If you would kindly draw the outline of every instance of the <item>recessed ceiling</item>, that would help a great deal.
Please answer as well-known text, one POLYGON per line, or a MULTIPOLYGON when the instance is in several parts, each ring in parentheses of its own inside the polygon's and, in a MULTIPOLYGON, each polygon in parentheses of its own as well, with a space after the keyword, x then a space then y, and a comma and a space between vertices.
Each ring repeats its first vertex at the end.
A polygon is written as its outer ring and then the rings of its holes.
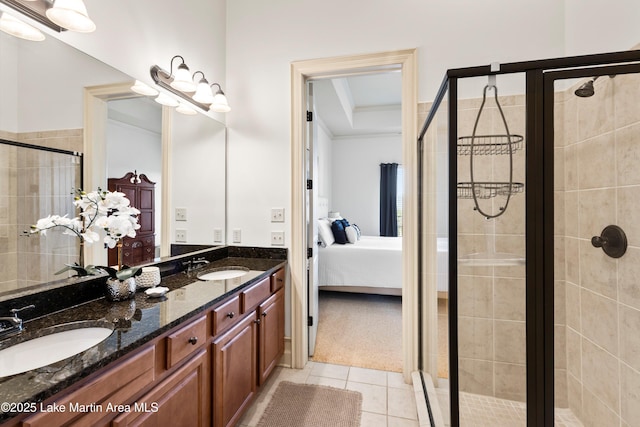
POLYGON ((333 137, 362 135, 397 134, 401 132, 401 71, 390 71, 377 73, 314 80, 314 106, 316 115, 333 137))

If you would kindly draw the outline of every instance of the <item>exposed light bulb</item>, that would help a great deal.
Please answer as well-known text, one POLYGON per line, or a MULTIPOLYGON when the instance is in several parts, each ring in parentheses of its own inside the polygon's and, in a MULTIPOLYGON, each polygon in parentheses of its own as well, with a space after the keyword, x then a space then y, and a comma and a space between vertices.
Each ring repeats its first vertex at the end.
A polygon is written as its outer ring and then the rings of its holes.
POLYGON ((179 102, 173 98, 163 93, 160 93, 156 99, 155 97, 155 101, 163 105, 171 107, 177 107, 179 104, 179 102))
POLYGON ((150 96, 155 96, 159 94, 159 92, 151 87, 142 82, 138 80, 136 80, 134 85, 131 88, 132 91, 141 95, 150 96))
POLYGON ((193 82, 189 68, 183 63, 178 66, 174 76, 174 80, 169 85, 174 88, 183 92, 195 92, 196 86, 193 82))
POLYGON ((197 111, 186 104, 184 103, 180 103, 176 109, 176 111, 182 114, 189 115, 196 115, 197 111))

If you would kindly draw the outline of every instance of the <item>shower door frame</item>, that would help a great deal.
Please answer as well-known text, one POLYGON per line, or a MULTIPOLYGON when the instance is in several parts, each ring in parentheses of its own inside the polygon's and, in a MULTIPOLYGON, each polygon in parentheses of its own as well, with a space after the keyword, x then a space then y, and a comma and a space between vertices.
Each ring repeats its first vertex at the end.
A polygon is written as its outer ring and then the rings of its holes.
MULTIPOLYGON (((503 74, 525 74, 526 117, 525 148, 526 188, 525 197, 526 317, 526 388, 527 426, 554 426, 554 380, 554 136, 553 121, 554 81, 559 78, 581 77, 640 71, 640 50, 619 52, 500 64, 497 71, 490 65, 448 70, 420 134, 417 155, 421 158, 424 136, 448 90, 449 165, 449 266, 449 387, 451 426, 458 427, 460 423, 458 361, 458 315, 457 180, 457 137, 458 79, 503 74)), ((426 292, 419 274, 419 292, 426 292)), ((422 183, 424 170, 420 169, 418 182, 422 183)), ((423 337, 419 336, 419 348, 424 349, 423 337)), ((418 250, 421 254, 423 242, 420 238, 418 250)), ((418 197, 424 199, 421 186, 418 197)), ((424 316, 423 307, 419 308, 419 315, 424 316)))

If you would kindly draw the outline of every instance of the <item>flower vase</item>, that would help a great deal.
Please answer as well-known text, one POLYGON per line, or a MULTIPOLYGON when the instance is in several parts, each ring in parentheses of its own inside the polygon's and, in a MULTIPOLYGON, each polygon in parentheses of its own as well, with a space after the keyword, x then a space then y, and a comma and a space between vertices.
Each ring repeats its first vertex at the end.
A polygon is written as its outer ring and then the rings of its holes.
POLYGON ((106 299, 113 302, 118 301, 122 301, 131 299, 135 297, 136 287, 136 283, 134 278, 130 276, 130 278, 123 280, 116 279, 112 278, 108 278, 106 282, 105 291, 105 295, 106 299))

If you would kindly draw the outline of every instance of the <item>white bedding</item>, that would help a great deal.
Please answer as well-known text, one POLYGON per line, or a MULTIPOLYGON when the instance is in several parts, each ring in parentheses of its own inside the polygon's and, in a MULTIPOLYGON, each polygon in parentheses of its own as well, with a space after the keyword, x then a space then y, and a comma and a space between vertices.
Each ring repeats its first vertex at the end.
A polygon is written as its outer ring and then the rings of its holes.
POLYGON ((318 262, 318 286, 333 286, 387 288, 402 289, 402 238, 396 237, 362 236, 360 240, 353 244, 335 244, 319 249, 318 262))

